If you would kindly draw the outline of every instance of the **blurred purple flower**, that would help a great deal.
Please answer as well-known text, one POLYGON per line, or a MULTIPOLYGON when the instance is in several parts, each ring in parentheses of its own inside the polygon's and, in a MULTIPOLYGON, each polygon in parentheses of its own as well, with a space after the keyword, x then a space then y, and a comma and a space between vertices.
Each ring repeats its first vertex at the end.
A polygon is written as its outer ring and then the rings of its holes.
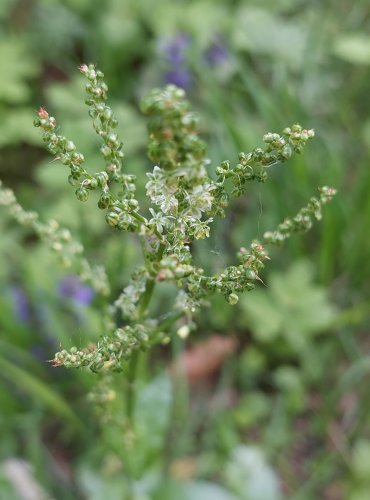
POLYGON ((189 88, 192 83, 192 77, 190 73, 187 69, 179 67, 180 68, 173 69, 165 73, 164 78, 165 83, 169 84, 173 84, 181 88, 185 89, 189 88))
POLYGON ((192 76, 187 66, 186 55, 187 50, 191 43, 190 36, 184 33, 180 33, 172 37, 164 40, 160 44, 160 51, 165 59, 167 69, 163 75, 164 83, 169 84, 173 84, 179 87, 186 89, 192 85, 192 76))
POLYGON ((183 65, 185 61, 186 51, 189 46, 191 42, 190 37, 184 33, 180 33, 169 39, 164 41, 161 45, 161 50, 165 56, 168 63, 172 66, 179 66, 183 65))
POLYGON ((13 286, 11 290, 12 297, 15 316, 22 322, 28 322, 30 319, 30 307, 28 298, 24 290, 19 286, 13 286))
POLYGON ((93 289, 81 282, 81 280, 77 276, 73 275, 65 276, 59 283, 58 288, 59 295, 64 298, 68 298, 79 304, 88 305, 93 300, 95 293, 93 289))
POLYGON ((205 58, 208 63, 212 66, 217 66, 222 64, 229 59, 229 52, 226 46, 219 39, 211 44, 209 48, 205 51, 205 58))

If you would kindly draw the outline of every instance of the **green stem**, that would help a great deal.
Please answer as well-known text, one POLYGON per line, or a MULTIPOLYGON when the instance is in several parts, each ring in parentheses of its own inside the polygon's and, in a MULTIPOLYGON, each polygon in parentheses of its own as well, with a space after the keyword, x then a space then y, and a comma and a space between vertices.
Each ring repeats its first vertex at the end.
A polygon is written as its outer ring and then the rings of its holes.
MULTIPOLYGON (((126 413, 129 425, 132 427, 132 421, 135 404, 135 389, 134 384, 136 376, 139 356, 139 351, 134 351, 130 359, 127 380, 126 403, 126 413)), ((156 281, 153 277, 147 280, 145 291, 141 297, 139 309, 139 321, 144 318, 153 293, 156 281)), ((160 245, 157 255, 159 261, 164 253, 164 246, 160 245)))
POLYGON ((132 426, 132 422, 134 410, 135 398, 134 382, 135 380, 138 362, 139 355, 139 351, 134 351, 131 356, 129 366, 127 380, 126 403, 126 413, 128 422, 131 428, 132 426))
POLYGON ((156 284, 155 279, 151 278, 146 283, 146 287, 145 291, 141 297, 141 299, 139 309, 139 320, 143 318, 144 317, 151 299, 154 290, 155 282, 156 284))
MULTIPOLYGON (((186 376, 181 367, 172 377, 172 388, 173 392, 170 417, 168 421, 168 426, 165 434, 163 447, 164 451, 163 455, 162 474, 164 481, 169 477, 169 471, 171 463, 174 459, 186 450, 187 442, 186 436, 188 431, 188 402, 188 385, 186 376)), ((182 355, 185 346, 184 341, 175 335, 172 342, 172 363, 176 364, 182 355)))

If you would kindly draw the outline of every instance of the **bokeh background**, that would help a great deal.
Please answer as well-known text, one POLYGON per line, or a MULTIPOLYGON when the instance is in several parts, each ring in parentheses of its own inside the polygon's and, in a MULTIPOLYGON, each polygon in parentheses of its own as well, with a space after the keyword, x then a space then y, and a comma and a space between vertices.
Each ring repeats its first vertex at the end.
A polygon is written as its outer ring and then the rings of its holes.
MULTIPOLYGON (((98 213, 74 199, 63 166, 50 160, 32 123, 38 106, 45 105, 94 166, 100 164, 96 139, 84 103, 84 88, 78 64, 93 62, 105 73, 110 91, 110 103, 119 120, 126 155, 124 169, 140 177, 139 194, 144 197, 145 172, 153 167, 145 156, 146 137, 145 120, 138 109, 141 97, 153 87, 172 82, 184 88, 200 116, 213 167, 260 144, 266 131, 278 132, 296 122, 316 130, 316 137, 307 148, 305 154, 271 170, 269 183, 251 186, 248 195, 235 201, 226 221, 218 222, 210 239, 194 248, 198 263, 216 269, 232 262, 237 249, 296 212, 320 185, 331 185, 340 191, 334 201, 324 209, 324 220, 302 238, 294 238, 275 252, 263 278, 266 285, 243 297, 235 309, 219 298, 198 317, 198 329, 187 342, 154 351, 141 369, 142 390, 136 414, 142 434, 133 447, 119 425, 119 400, 112 410, 117 422, 104 422, 99 404, 86 399, 99 377, 86 372, 52 368, 47 362, 61 346, 86 345, 101 335, 101 301, 31 233, 17 226, 2 206, 0 213, 0 492, 1 498, 121 499, 125 488, 125 456, 134 456, 136 499, 288 499, 367 500, 370 492, 369 303, 370 273, 370 8, 368 0, 255 0, 213 1, 127 0, 4 0, 0 1, 0 177, 26 208, 39 211, 44 220, 55 218, 81 239, 92 262, 105 262, 116 296, 126 284, 137 257, 136 239, 110 230, 98 213), (171 398, 168 371, 173 354, 187 359, 187 383, 174 404, 171 398)), ((166 289, 157 297, 156 309, 166 311, 166 289)), ((119 395, 123 377, 118 375, 109 382, 119 395)))

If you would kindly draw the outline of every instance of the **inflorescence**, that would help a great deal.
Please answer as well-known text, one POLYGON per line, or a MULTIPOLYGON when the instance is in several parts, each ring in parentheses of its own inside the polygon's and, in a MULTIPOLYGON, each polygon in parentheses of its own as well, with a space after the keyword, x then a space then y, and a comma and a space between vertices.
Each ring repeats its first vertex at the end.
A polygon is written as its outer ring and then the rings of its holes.
MULTIPOLYGON (((122 172, 123 144, 116 133, 117 121, 107 102, 108 89, 103 74, 92 65, 82 65, 79 70, 86 78, 87 104, 94 128, 102 142, 100 150, 105 164, 104 170, 91 174, 85 167, 85 158, 72 141, 58 133, 56 121, 43 107, 38 111, 35 126, 41 128, 47 149, 55 158, 70 169, 68 180, 75 189, 76 198, 84 203, 88 200, 90 191, 96 190, 101 194, 97 206, 104 211, 107 223, 114 228, 137 233, 142 243, 144 263, 135 269, 128 284, 110 307, 111 330, 105 333, 97 343, 82 349, 76 347, 58 352, 52 362, 54 366, 79 367, 86 366, 95 372, 101 370, 122 370, 122 365, 135 351, 148 349, 151 345, 168 340, 171 329, 177 324, 179 335, 194 329, 193 317, 206 302, 211 293, 221 293, 231 306, 237 304, 240 293, 253 289, 269 256, 266 248, 266 244, 281 244, 295 232, 306 232, 312 225, 313 218, 320 220, 322 205, 331 200, 335 193, 334 188, 322 187, 318 198, 314 198, 292 218, 285 219, 274 231, 266 232, 262 241, 253 241, 248 248, 243 246, 237 254, 238 263, 210 276, 194 265, 190 245, 195 240, 208 238, 214 217, 224 217, 230 198, 245 195, 249 181, 266 182, 270 166, 289 160, 293 154, 301 153, 309 140, 314 137, 314 131, 305 129, 297 124, 283 130, 282 134, 268 133, 263 137, 264 147, 240 153, 238 163, 232 167, 229 161, 223 161, 215 170, 213 178, 208 172, 210 162, 206 155, 206 145, 199 137, 199 118, 190 108, 183 90, 173 85, 154 90, 142 101, 142 110, 149 118, 148 126, 149 134, 148 156, 155 165, 152 172, 147 174, 146 192, 152 204, 148 214, 143 214, 135 195, 135 176, 122 172), (164 318, 148 318, 148 307, 155 285, 160 282, 171 282, 179 290, 172 309, 164 318), (118 314, 123 324, 117 328, 112 321, 118 314)), ((14 217, 21 223, 29 219, 34 230, 60 252, 65 259, 70 259, 70 235, 52 224, 42 225, 37 220, 37 215, 28 215, 17 203, 12 192, 0 190, 0 203, 8 205, 14 217)), ((89 269, 93 275, 95 271, 90 265, 89 269)), ((83 267, 89 266, 85 258, 83 267)), ((100 273, 99 280, 106 281, 100 273)))

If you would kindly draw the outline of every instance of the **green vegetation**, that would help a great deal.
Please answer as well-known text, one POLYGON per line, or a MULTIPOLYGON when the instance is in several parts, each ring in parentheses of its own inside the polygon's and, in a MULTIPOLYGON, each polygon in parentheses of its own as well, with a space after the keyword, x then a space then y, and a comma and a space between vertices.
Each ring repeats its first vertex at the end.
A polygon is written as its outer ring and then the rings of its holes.
MULTIPOLYGON (((194 1, 143 1, 36 0, 28 3, 6 0, 0 6, 0 55, 2 62, 0 89, 0 178, 10 190, 2 190, 1 203, 16 206, 12 190, 26 211, 0 209, 0 386, 0 497, 22 498, 9 472, 11 459, 23 459, 32 465, 32 477, 51 498, 90 498, 218 499, 311 498, 363 500, 368 497, 370 430, 367 383, 370 370, 368 344, 370 241, 365 232, 370 221, 369 187, 370 101, 368 86, 370 66, 369 2, 303 2, 299 0, 234 2, 194 1), (94 205, 110 206, 102 175, 96 180, 98 189, 86 189, 89 178, 80 170, 71 171, 79 199, 75 199, 66 180, 66 167, 45 153, 40 132, 31 125, 41 104, 62 125, 55 133, 73 139, 85 158, 86 173, 102 171, 101 155, 111 158, 92 128, 85 104, 83 76, 75 69, 86 61, 95 61, 109 85, 109 102, 119 126, 112 133, 124 139, 124 174, 137 177, 135 197, 149 222, 149 205, 145 200, 146 171, 151 171, 159 153, 152 144, 151 161, 146 160, 146 118, 141 114, 140 103, 152 88, 172 84, 185 88, 188 99, 201 117, 199 135, 208 144, 211 166, 220 166, 208 182, 219 182, 225 175, 242 196, 231 198, 224 220, 214 217, 210 236, 191 245, 195 265, 211 277, 216 270, 231 269, 241 247, 270 231, 272 241, 282 240, 292 227, 279 223, 296 212, 317 186, 334 186, 339 193, 307 235, 288 239, 282 248, 269 249, 271 260, 260 273, 256 290, 237 299, 233 288, 210 296, 210 307, 178 324, 170 345, 165 337, 122 373, 57 369, 48 362, 58 350, 93 346, 112 325, 112 310, 105 308, 109 282, 112 301, 128 286, 141 249, 136 237, 110 228, 94 205), (237 153, 270 144, 278 138, 264 133, 297 122, 315 130, 316 136, 302 155, 293 155, 287 163, 264 167, 270 178, 267 183, 238 182, 245 179, 237 153), (134 435, 122 415, 128 415, 135 424, 134 435)), ((174 287, 163 280, 148 307, 148 316, 165 319, 174 296, 174 287)), ((151 230, 162 234, 171 211, 153 185, 152 194, 157 213, 152 215, 151 230)), ((130 306, 123 295, 113 314, 115 323, 130 306)), ((207 227, 200 224, 190 237, 207 236, 207 227)), ((117 210, 107 212, 107 222, 116 227, 117 210)), ((125 230, 140 219, 119 220, 125 230)), ((220 189, 218 210, 227 199, 220 189)), ((312 201, 311 213, 319 207, 312 201)))

